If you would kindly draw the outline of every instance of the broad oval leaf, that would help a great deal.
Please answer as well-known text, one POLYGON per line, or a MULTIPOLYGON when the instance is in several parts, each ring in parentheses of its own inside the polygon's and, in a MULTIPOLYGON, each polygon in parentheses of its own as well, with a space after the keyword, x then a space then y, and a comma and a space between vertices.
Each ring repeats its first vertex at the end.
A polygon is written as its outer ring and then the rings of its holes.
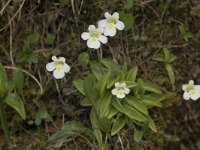
POLYGON ((154 92, 152 93, 162 94, 162 91, 161 91, 159 86, 149 81, 146 80, 145 79, 144 84, 145 91, 154 92))
POLYGON ((107 93, 101 98, 100 99, 97 107, 99 107, 99 112, 100 110, 99 114, 100 118, 104 117, 109 108, 111 102, 112 96, 110 93, 107 93))
POLYGON ((126 120, 124 116, 122 116, 124 115, 120 116, 115 120, 111 130, 111 136, 113 136, 119 132, 125 125, 126 124, 126 120))
POLYGON ((102 66, 104 66, 110 71, 113 73, 120 73, 121 71, 121 70, 120 66, 113 61, 109 59, 104 59, 100 60, 100 63, 104 65, 102 66))
POLYGON ((84 80, 78 79, 76 80, 74 80, 73 83, 75 87, 76 87, 78 91, 84 95, 85 95, 83 86, 84 80))
POLYGON ((101 130, 107 133, 109 133, 111 129, 111 123, 109 119, 105 117, 101 118, 99 121, 99 125, 101 130))
POLYGON ((131 96, 127 96, 125 100, 125 102, 139 111, 147 115, 148 115, 148 110, 146 106, 144 105, 142 101, 137 99, 137 98, 131 96))
POLYGON ((143 136, 144 132, 143 131, 135 130, 134 135, 134 141, 138 143, 140 142, 143 136))
POLYGON ((26 118, 26 112, 25 114, 24 104, 22 100, 18 95, 12 93, 10 94, 6 97, 5 102, 6 103, 11 107, 17 111, 20 116, 24 119, 26 118))
POLYGON ((138 70, 138 67, 136 66, 132 68, 128 71, 127 75, 126 80, 129 81, 135 82, 138 70))
POLYGON ((106 88, 108 77, 109 79, 110 72, 106 72, 101 78, 98 83, 98 85, 99 91, 101 96, 103 96, 106 88))
POLYGON ((13 81, 13 82, 15 86, 19 91, 22 95, 22 89, 24 85, 24 74, 21 70, 17 69, 18 70, 15 70, 13 74, 13 79, 12 77, 13 81))
POLYGON ((87 66, 90 60, 90 57, 88 53, 86 52, 84 52, 80 54, 79 55, 78 59, 79 63, 80 64, 84 66, 87 66))

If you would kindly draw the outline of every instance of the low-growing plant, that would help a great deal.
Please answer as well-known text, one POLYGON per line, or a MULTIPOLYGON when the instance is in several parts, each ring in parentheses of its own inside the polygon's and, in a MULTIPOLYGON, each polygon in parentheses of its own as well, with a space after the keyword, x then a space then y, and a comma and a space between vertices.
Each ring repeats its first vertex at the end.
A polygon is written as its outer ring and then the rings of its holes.
POLYGON ((84 98, 80 102, 82 106, 91 106, 90 116, 90 120, 92 125, 94 135, 97 140, 99 145, 99 149, 103 149, 108 146, 108 145, 103 142, 103 133, 104 133, 110 136, 113 136, 119 133, 121 129, 125 127, 125 125, 131 126, 134 125, 140 126, 144 130, 141 132, 136 130, 134 139, 138 142, 141 138, 143 134, 143 131, 150 129, 154 132, 157 132, 157 130, 153 120, 149 114, 149 109, 153 107, 162 107, 161 101, 165 99, 165 95, 157 85, 148 80, 137 77, 138 71, 138 67, 136 66, 129 69, 125 63, 122 68, 120 65, 109 59, 103 59, 98 62, 90 62, 90 68, 91 70, 84 79, 78 79, 73 82, 78 91, 84 95, 84 98))

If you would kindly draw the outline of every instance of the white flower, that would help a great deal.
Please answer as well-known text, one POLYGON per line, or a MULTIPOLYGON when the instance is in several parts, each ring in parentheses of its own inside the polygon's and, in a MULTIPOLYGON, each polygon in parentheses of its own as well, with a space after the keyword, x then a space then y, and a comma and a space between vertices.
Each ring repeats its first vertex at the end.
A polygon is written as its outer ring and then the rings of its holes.
POLYGON ((126 87, 126 83, 121 83, 117 82, 116 84, 115 82, 115 90, 114 88, 111 92, 112 94, 117 96, 117 97, 122 99, 123 98, 125 97, 125 94, 129 94, 130 93, 130 89, 129 89, 126 87))
POLYGON ((104 35, 107 36, 111 36, 111 37, 115 36, 117 31, 116 32, 116 27, 119 30, 123 30, 125 26, 123 22, 121 21, 119 21, 119 13, 116 12, 112 15, 107 12, 106 12, 104 16, 105 16, 106 19, 101 20, 98 22, 98 26, 103 28, 105 29, 104 31, 104 35))
POLYGON ((49 71, 53 71, 53 75, 56 79, 60 79, 64 77, 66 72, 67 74, 70 70, 70 66, 65 63, 66 59, 63 57, 58 57, 58 58, 55 56, 52 57, 53 62, 49 63, 46 65, 46 69, 49 71))
POLYGON ((106 44, 108 41, 107 37, 106 37, 102 35, 103 31, 103 28, 98 27, 97 29, 94 25, 91 25, 88 27, 88 31, 90 32, 84 32, 81 34, 81 38, 84 40, 87 40, 87 46, 90 48, 98 49, 100 46, 100 42, 104 44, 106 44))
POLYGON ((186 84, 182 86, 182 90, 184 91, 183 97, 185 100, 189 100, 191 98, 193 100, 197 100, 200 96, 200 85, 194 85, 194 81, 192 79, 191 81, 190 79, 189 84, 186 84))

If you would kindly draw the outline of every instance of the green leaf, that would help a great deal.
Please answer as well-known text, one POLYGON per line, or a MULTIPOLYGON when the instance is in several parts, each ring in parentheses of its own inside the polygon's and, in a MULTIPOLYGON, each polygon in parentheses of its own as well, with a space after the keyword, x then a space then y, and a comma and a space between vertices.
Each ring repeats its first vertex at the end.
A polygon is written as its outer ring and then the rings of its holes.
POLYGON ((55 37, 51 34, 49 33, 47 33, 47 36, 45 40, 48 45, 52 45, 54 42, 55 37))
POLYGON ((98 81, 102 76, 103 74, 103 70, 102 67, 99 63, 95 62, 90 62, 89 65, 90 63, 90 67, 92 72, 98 81))
POLYGON ((120 82, 126 83, 126 87, 128 88, 132 88, 136 86, 137 84, 135 82, 129 81, 122 81, 120 82))
POLYGON ((118 112, 114 107, 110 107, 107 113, 106 112, 106 117, 110 119, 118 113, 118 112))
POLYGON ((62 129, 53 134, 48 140, 48 142, 53 142, 58 140, 65 139, 76 134, 82 130, 83 128, 84 130, 84 127, 82 123, 75 121, 68 121, 63 125, 62 129))
POLYGON ((75 87, 76 87, 78 91, 84 95, 85 95, 83 86, 84 80, 78 79, 76 80, 74 80, 73 83, 75 87))
POLYGON ((36 32, 32 34, 27 37, 27 42, 28 44, 32 44, 36 43, 39 39, 40 36, 38 32, 36 32))
POLYGON ((130 118, 139 122, 142 122, 147 121, 147 117, 134 108, 124 102, 122 103, 124 104, 122 104, 125 109, 125 110, 126 111, 122 112, 130 118))
POLYGON ((110 72, 108 72, 104 74, 99 81, 98 84, 99 91, 101 96, 103 96, 105 92, 108 78, 109 78, 110 72))
POLYGON ((173 66, 170 64, 166 64, 165 66, 170 80, 172 85, 174 85, 175 81, 175 77, 173 69, 173 66))
POLYGON ((92 125, 92 128, 95 129, 99 128, 99 123, 97 117, 97 115, 95 111, 94 106, 91 110, 90 115, 90 121, 92 125))
POLYGON ((111 123, 109 119, 105 117, 101 118, 99 121, 100 129, 105 132, 108 133, 110 132, 111 128, 111 123))
POLYGON ((136 66, 132 68, 128 71, 128 73, 126 79, 128 81, 130 81, 135 82, 138 70, 138 67, 136 66))
POLYGON ((99 114, 100 118, 105 116, 106 113, 109 109, 110 104, 112 97, 113 96, 109 93, 110 94, 106 93, 102 98, 100 98, 98 105, 100 113, 99 111, 99 114))
POLYGON ((153 59, 153 60, 161 62, 165 62, 165 58, 164 54, 158 54, 154 56, 153 59))
POLYGON ((168 49, 167 48, 163 48, 164 55, 165 59, 165 62, 169 62, 170 58, 170 54, 168 49))
POLYGON ((121 69, 120 66, 113 61, 109 59, 103 59, 99 61, 101 62, 100 63, 107 68, 110 72, 115 73, 121 73, 121 69))
POLYGON ((66 122, 65 122, 62 128, 62 130, 75 131, 79 131, 83 129, 84 129, 84 125, 80 122, 76 121, 68 121, 66 122))
POLYGON ((5 112, 4 103, 3 105, 3 101, 0 97, 0 119, 3 130, 6 138, 7 142, 10 142, 10 134, 8 128, 8 124, 5 112))
POLYGON ((128 104, 142 113, 143 113, 147 115, 148 115, 148 110, 146 106, 145 106, 141 100, 139 100, 136 98, 132 96, 126 96, 125 101, 127 104, 128 104))
POLYGON ((194 6, 190 12, 190 13, 192 16, 196 16, 200 17, 200 4, 198 4, 194 6))
POLYGON ((49 137, 48 142, 54 142, 60 140, 65 139, 75 134, 75 132, 73 131, 69 131, 65 130, 67 131, 63 130, 60 130, 58 131, 49 137))
POLYGON ((81 100, 80 101, 80 105, 83 106, 92 106, 91 102, 86 98, 85 98, 81 100))
POLYGON ((138 143, 140 142, 143 136, 144 132, 143 131, 135 130, 134 135, 134 141, 138 143))
POLYGON ((115 83, 119 81, 120 77, 120 75, 110 75, 110 76, 107 81, 107 89, 112 88, 110 87, 114 86, 115 83))
POLYGON ((15 94, 11 94, 13 93, 10 94, 6 97, 5 102, 11 107, 17 111, 20 116, 24 119, 26 118, 26 112, 25 114, 24 104, 21 98, 15 94))
POLYGON ((85 79, 83 83, 83 86, 84 92, 86 96, 90 101, 93 105, 98 98, 98 94, 95 89, 96 81, 94 76, 92 75, 88 75, 85 79))
POLYGON ((142 96, 145 92, 144 81, 140 78, 138 78, 137 81, 137 85, 135 89, 134 89, 136 94, 142 94, 142 96))
POLYGON ((81 64, 83 66, 87 66, 90 60, 90 57, 88 53, 86 52, 84 52, 80 54, 79 55, 78 60, 80 65, 81 64))
POLYGON ((162 105, 160 101, 164 99, 166 97, 162 95, 143 95, 142 97, 141 95, 141 100, 146 106, 151 107, 153 106, 162 107, 162 105))
POLYGON ((122 116, 124 115, 120 116, 115 120, 111 130, 111 136, 113 136, 119 132, 125 125, 126 124, 126 120, 124 116, 122 116))
POLYGON ((158 132, 157 131, 154 121, 149 117, 149 125, 150 129, 154 132, 158 132))
POLYGON ((102 138, 102 134, 100 130, 98 129, 96 129, 93 131, 96 139, 98 143, 99 149, 100 150, 102 150, 103 144, 102 146, 103 143, 102 138))
POLYGON ((129 13, 119 12, 121 21, 124 22, 125 26, 125 29, 126 31, 132 28, 134 24, 134 18, 132 14, 133 13, 129 13))
POLYGON ((124 5, 125 10, 126 9, 130 9, 133 5, 133 0, 127 0, 124 5))
POLYGON ((22 71, 17 69, 17 70, 14 71, 12 81, 13 79, 13 84, 14 82, 15 86, 20 92, 22 95, 22 91, 24 84, 24 75, 22 71))
POLYGON ((145 91, 154 92, 152 93, 162 94, 162 90, 161 92, 160 87, 153 83, 149 81, 145 80, 144 83, 144 85, 145 91))

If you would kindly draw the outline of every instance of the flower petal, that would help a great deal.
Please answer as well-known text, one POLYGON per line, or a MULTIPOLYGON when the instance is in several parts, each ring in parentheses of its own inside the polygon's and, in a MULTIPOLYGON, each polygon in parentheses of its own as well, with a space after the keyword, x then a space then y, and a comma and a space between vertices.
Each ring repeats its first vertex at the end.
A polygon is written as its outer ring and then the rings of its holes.
POLYGON ((105 36, 101 35, 99 38, 99 41, 103 43, 104 44, 106 44, 108 42, 108 38, 105 36))
POLYGON ((118 92, 117 89, 113 89, 111 92, 113 95, 117 95, 118 92))
POLYGON ((125 88, 126 88, 126 83, 122 82, 124 83, 121 83, 121 86, 125 88))
POLYGON ((93 25, 89 25, 88 30, 90 31, 94 29, 95 29, 97 28, 93 25))
POLYGON ((182 86, 182 90, 185 91, 186 91, 186 90, 188 86, 189 85, 185 84, 182 86))
POLYGON ((190 80, 189 83, 189 85, 194 85, 194 81, 192 80, 190 80))
POLYGON ((59 57, 58 60, 59 61, 63 62, 64 64, 66 60, 64 57, 59 57))
POLYGON ((130 93, 130 89, 129 88, 125 88, 124 92, 125 94, 129 94, 130 93))
POLYGON ((57 58, 56 56, 52 56, 52 59, 54 62, 59 60, 57 58))
POLYGON ((184 92, 183 97, 185 100, 189 100, 190 98, 190 94, 188 92, 184 92))
POLYGON ((118 83, 117 81, 115 84, 115 87, 119 87, 120 85, 119 81, 118 83))
POLYGON ((95 42, 91 39, 87 40, 87 46, 90 48, 98 49, 100 47, 100 43, 97 39, 95 42))
POLYGON ((123 30, 125 26, 123 22, 121 21, 117 21, 117 24, 116 22, 115 27, 119 30, 123 30))
POLYGON ((70 70, 70 66, 68 64, 64 63, 63 67, 63 71, 66 73, 68 73, 70 70))
POLYGON ((190 90, 190 92, 189 92, 192 100, 196 100, 200 97, 200 93, 199 92, 194 90, 190 90))
POLYGON ((81 34, 81 38, 84 40, 88 40, 90 38, 90 34, 88 32, 84 32, 81 34))
POLYGON ((64 77, 65 75, 64 70, 59 70, 61 71, 54 70, 53 75, 56 79, 60 79, 64 77))
POLYGON ((105 18, 111 17, 111 16, 108 12, 104 12, 106 13, 104 14, 105 18))
POLYGON ((56 68, 55 63, 56 62, 50 62, 52 63, 48 63, 46 66, 47 71, 52 71, 56 68))
POLYGON ((98 27, 104 28, 104 26, 105 28, 107 24, 106 19, 102 19, 104 20, 100 20, 98 23, 98 27))
POLYGON ((117 12, 113 13, 112 17, 113 16, 117 21, 119 18, 119 14, 120 13, 117 12))
POLYGON ((125 95, 124 93, 119 93, 118 92, 117 97, 122 99, 123 97, 124 99, 125 95))
POLYGON ((111 36, 112 37, 116 35, 116 28, 114 27, 111 29, 110 30, 107 26, 104 32, 104 35, 107 36, 111 36))

